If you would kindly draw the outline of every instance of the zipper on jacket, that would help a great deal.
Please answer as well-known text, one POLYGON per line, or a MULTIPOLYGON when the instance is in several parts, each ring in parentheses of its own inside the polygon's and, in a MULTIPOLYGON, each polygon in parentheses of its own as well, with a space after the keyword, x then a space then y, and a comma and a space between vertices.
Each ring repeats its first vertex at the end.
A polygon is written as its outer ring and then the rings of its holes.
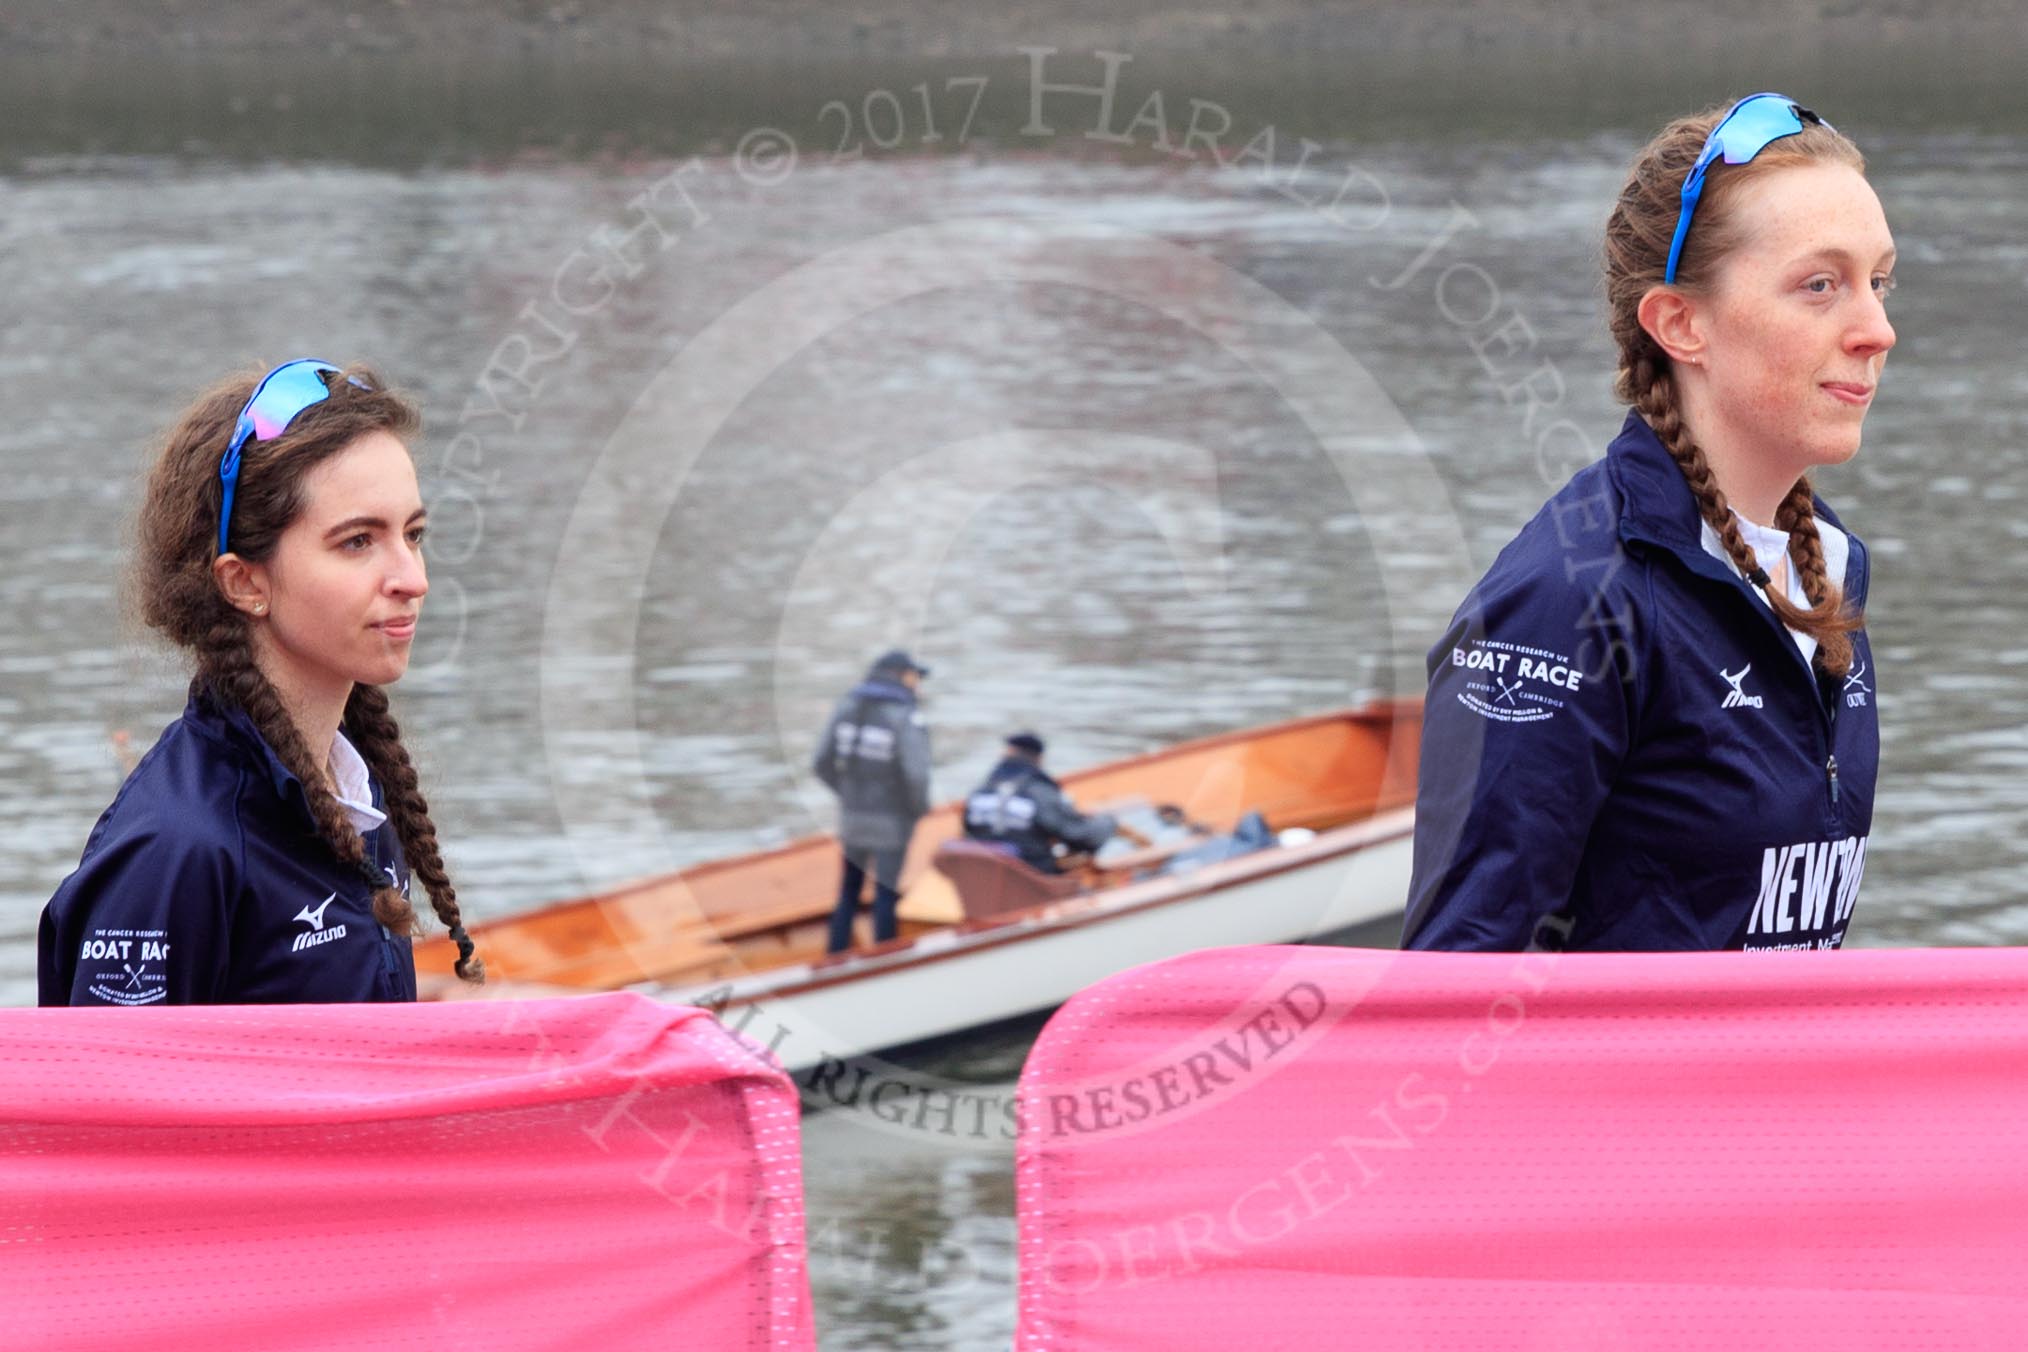
POLYGON ((1751 584, 1736 576, 1732 579, 1735 590, 1760 617, 1763 624, 1772 626, 1780 644, 1790 658, 1800 663, 1827 757, 1826 766, 1831 805, 1835 809, 1838 799, 1835 756, 1837 709, 1835 698, 1828 701, 1814 662, 1803 656, 1788 628, 1766 603, 1756 596, 1751 584))
POLYGON ((380 932, 380 948, 381 970, 379 985, 385 1000, 392 1002, 401 1002, 405 994, 402 983, 396 936, 383 924, 376 923, 376 927, 380 932))
POLYGON ((1700 551, 1696 562, 1706 566, 1699 568, 1689 558, 1664 542, 1649 540, 1657 547, 1670 553, 1692 571, 1729 587, 1760 617, 1758 622, 1772 626, 1786 652, 1802 667, 1826 757, 1825 768, 1830 811, 1835 815, 1838 810, 1839 794, 1835 756, 1837 708, 1835 699, 1827 701, 1813 662, 1803 657, 1787 628, 1769 606, 1756 596, 1750 583, 1728 569, 1720 572, 1716 561, 1700 551))

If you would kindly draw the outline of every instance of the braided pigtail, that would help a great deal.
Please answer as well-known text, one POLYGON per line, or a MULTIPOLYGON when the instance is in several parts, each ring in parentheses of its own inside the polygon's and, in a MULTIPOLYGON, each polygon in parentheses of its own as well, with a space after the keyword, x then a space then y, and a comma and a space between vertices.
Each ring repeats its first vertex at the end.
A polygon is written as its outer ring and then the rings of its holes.
POLYGON ((436 916, 445 924, 459 954, 455 969, 458 977, 475 984, 485 980, 484 965, 462 923, 456 893, 441 858, 434 823, 384 690, 377 686, 356 683, 347 702, 344 719, 351 740, 382 788, 385 806, 410 867, 423 884, 436 916))
POLYGON ((199 640, 196 686, 209 688, 223 703, 243 709, 274 753, 303 786, 319 835, 341 861, 359 871, 371 886, 373 918, 398 935, 409 935, 414 928, 414 913, 407 900, 374 869, 361 838, 331 790, 327 774, 307 749, 277 690, 256 664, 244 621, 222 615, 199 640))
POLYGON ((1841 677, 1848 673, 1852 658, 1850 633, 1864 627, 1864 614, 1845 609, 1840 587, 1830 579, 1814 512, 1814 493, 1807 475, 1799 479, 1776 512, 1775 526, 1789 534, 1789 553, 1806 596, 1812 604, 1810 611, 1799 611, 1783 597, 1783 605, 1798 618, 1783 620, 1818 640, 1818 662, 1827 673, 1841 677))
POLYGON ((1737 519, 1710 469, 1707 458, 1683 424, 1672 377, 1659 353, 1641 352, 1623 375, 1627 394, 1679 467, 1698 505, 1701 518, 1716 532, 1732 562, 1749 581, 1760 588, 1777 617, 1790 629, 1809 635, 1817 644, 1816 663, 1829 674, 1842 677, 1849 669, 1852 653, 1849 633, 1863 626, 1863 617, 1844 610, 1841 591, 1828 577, 1814 513, 1813 491, 1806 475, 1797 481, 1778 511, 1775 526, 1789 533, 1789 555, 1812 607, 1806 610, 1796 606, 1781 588, 1775 588, 1737 527, 1737 519))

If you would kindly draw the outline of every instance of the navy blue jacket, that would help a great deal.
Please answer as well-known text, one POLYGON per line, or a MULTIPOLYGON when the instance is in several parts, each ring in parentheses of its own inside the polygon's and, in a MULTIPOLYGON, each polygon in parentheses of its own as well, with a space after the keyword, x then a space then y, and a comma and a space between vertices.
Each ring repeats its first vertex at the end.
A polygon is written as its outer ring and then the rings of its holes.
POLYGON ((1047 873, 1061 871, 1052 846, 1059 841, 1075 850, 1096 851, 1115 834, 1116 821, 1110 814, 1083 815, 1077 811, 1056 780, 1035 763, 1012 755, 999 762, 966 801, 963 823, 967 837, 1011 847, 1027 865, 1047 873))
MULTIPOLYGON (((1768 606, 1728 564, 1701 547, 1701 519, 1684 477, 1646 423, 1632 413, 1604 458, 1576 474, 1501 553, 1431 652, 1405 947, 1424 949, 1519 950, 1529 945, 1598 950, 1833 948, 1842 943, 1857 895, 1872 814, 1879 745, 1872 660, 1865 632, 1854 633, 1851 673, 1835 679, 1813 669, 1768 606)), ((1850 533, 1843 584, 1847 606, 1864 606, 1868 582, 1866 549, 1850 533)), ((1818 517, 1843 528, 1819 500, 1818 517)))
MULTIPOLYGON (((317 832, 303 785, 280 762, 244 712, 196 695, 137 766, 89 835, 79 867, 60 886, 41 916, 38 965, 40 1004, 348 1003, 414 1000, 417 991, 411 945, 372 919, 369 886, 356 868, 342 864, 317 832)), ((365 841, 374 864, 406 896, 409 876, 391 821, 375 829, 365 841)))

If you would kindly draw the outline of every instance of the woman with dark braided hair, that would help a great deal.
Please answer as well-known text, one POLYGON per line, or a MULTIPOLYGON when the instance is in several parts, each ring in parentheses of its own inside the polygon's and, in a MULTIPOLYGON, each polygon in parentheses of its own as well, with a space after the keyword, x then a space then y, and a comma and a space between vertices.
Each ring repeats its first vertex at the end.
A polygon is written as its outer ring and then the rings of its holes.
POLYGON ((1872 666, 1864 624, 1868 554, 1813 491, 1809 470, 1850 460, 1895 334, 1884 309, 1896 250, 1856 147, 1815 113, 1773 93, 1673 122, 1641 151, 1605 227, 1608 322, 1620 353, 1616 392, 1632 409, 1604 458, 1579 472, 1499 556, 1432 651, 1405 947, 1436 949, 1826 949, 1843 942, 1863 871, 1879 753, 1872 666))
POLYGON ((301 360, 217 385, 179 419, 150 475, 139 517, 135 586, 143 619, 195 658, 188 706, 133 771, 90 835, 79 866, 45 907, 38 942, 42 1004, 345 1002, 414 1000, 412 869, 460 950, 459 976, 484 980, 439 851, 434 824, 382 687, 404 674, 427 583, 421 547, 426 520, 407 443, 419 428, 418 410, 369 370, 301 360))

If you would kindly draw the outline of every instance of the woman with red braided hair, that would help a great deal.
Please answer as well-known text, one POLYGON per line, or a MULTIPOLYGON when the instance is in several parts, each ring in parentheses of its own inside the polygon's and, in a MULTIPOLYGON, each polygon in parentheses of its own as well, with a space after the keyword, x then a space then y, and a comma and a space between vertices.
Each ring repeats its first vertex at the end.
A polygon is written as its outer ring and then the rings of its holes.
POLYGON ((1879 750, 1865 620, 1867 551, 1814 493, 1808 471, 1851 459, 1895 334, 1885 312, 1896 249, 1856 147, 1815 113, 1775 93, 1672 122, 1639 155, 1607 223, 1604 249, 1610 328, 1619 350, 1617 393, 1632 409, 1604 458, 1578 473, 1497 558, 1432 652, 1406 946, 1431 949, 1835 949, 1844 939, 1862 875, 1879 750))
POLYGON ((139 518, 136 590, 144 619, 195 658, 188 706, 133 771, 90 835, 79 866, 45 907, 39 934, 40 1001, 43 1005, 413 1001, 411 868, 460 950, 459 975, 484 980, 438 849, 436 830, 382 687, 403 675, 428 584, 421 549, 426 519, 407 443, 419 429, 419 412, 371 371, 304 360, 227 381, 200 397, 177 422, 150 476, 139 518))

